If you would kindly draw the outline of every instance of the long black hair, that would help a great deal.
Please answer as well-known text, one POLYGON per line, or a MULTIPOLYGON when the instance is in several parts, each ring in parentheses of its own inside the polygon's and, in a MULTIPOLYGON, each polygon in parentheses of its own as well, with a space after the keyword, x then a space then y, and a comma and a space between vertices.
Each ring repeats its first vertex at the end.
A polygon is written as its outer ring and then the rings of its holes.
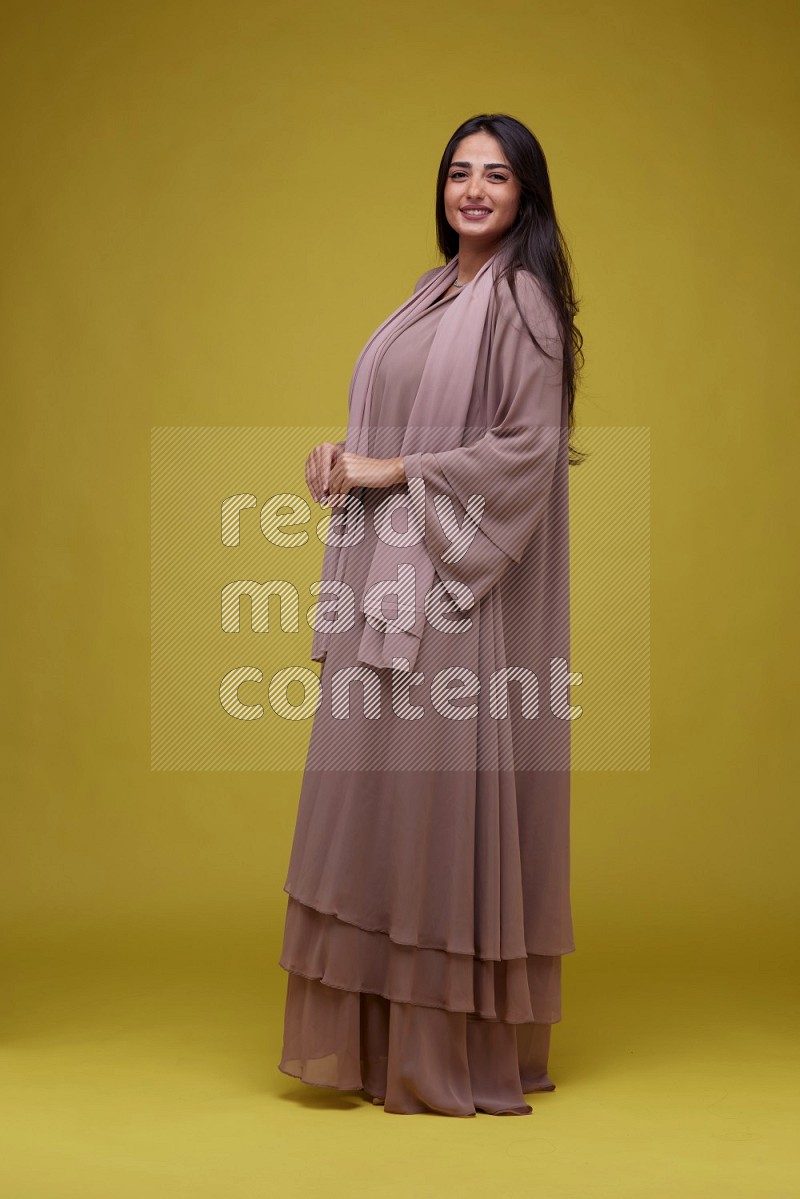
MULTIPOLYGON (((444 192, 452 159, 458 143, 467 136, 483 130, 494 136, 501 145, 521 189, 518 215, 502 241, 507 262, 494 284, 507 277, 509 288, 523 322, 535 344, 539 344, 524 317, 519 304, 514 279, 516 272, 522 268, 533 274, 552 303, 561 326, 564 350, 564 385, 568 398, 568 436, 575 430, 574 406, 579 372, 584 363, 582 335, 573 320, 579 308, 572 278, 572 261, 556 217, 546 158, 539 141, 523 123, 505 114, 481 114, 468 119, 454 131, 444 151, 439 167, 436 191, 436 222, 438 247, 448 263, 459 251, 459 236, 446 219, 444 192)), ((570 465, 581 464, 586 454, 569 445, 570 465)))

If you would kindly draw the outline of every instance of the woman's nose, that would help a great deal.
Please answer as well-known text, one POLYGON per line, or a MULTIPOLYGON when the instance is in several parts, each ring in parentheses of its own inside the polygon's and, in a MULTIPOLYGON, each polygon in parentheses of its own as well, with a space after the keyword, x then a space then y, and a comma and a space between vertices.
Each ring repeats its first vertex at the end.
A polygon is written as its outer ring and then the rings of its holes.
POLYGON ((481 177, 474 177, 468 182, 467 193, 467 198, 471 200, 478 200, 483 198, 483 182, 481 177))

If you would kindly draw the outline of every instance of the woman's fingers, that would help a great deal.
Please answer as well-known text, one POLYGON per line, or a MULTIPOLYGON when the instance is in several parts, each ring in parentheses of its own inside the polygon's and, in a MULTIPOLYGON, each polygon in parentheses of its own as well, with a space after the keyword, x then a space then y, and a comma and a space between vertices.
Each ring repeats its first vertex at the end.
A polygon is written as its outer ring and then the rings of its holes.
MULTIPOLYGON (((331 485, 331 472, 336 460, 339 444, 327 443, 319 443, 311 452, 306 461, 306 482, 313 499, 319 503, 333 502, 340 503, 347 497, 331 496, 331 491, 336 489, 331 485)), ((337 484, 341 484, 341 480, 337 479, 337 484)))
POLYGON ((322 449, 320 479, 320 490, 323 498, 327 497, 330 489, 330 474, 335 455, 335 447, 329 443, 323 443, 322 449))
POLYGON ((306 482, 313 499, 317 502, 321 502, 327 485, 327 477, 329 465, 329 454, 327 448, 328 443, 321 443, 313 448, 306 461, 306 482))
MULTIPOLYGON (((346 472, 339 456, 331 465, 328 477, 326 496, 323 502, 330 506, 342 506, 346 501, 350 485, 345 476, 346 472)), ((333 447, 334 451, 338 447, 333 447)))

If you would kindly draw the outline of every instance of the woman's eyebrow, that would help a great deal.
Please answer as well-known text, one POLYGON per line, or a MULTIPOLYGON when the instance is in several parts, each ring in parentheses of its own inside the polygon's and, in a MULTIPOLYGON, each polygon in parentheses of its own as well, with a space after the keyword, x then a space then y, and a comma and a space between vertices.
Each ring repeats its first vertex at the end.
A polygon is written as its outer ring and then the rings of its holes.
MULTIPOLYGON (((501 163, 483 163, 485 169, 495 168, 499 167, 510 171, 511 169, 508 165, 501 163)), ((451 166, 468 167, 468 168, 472 166, 471 162, 463 161, 456 161, 451 162, 451 166)))

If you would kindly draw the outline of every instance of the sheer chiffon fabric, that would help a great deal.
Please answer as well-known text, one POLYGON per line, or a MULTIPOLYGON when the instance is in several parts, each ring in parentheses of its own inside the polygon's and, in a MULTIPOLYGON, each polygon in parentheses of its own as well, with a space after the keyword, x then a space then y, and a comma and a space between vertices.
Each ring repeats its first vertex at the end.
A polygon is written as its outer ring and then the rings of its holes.
POLYGON ((293 973, 288 978, 284 1047, 279 1069, 312 1085, 360 1091, 383 1100, 384 1111, 396 1114, 434 1113, 451 1116, 475 1116, 479 1110, 489 1114, 530 1114, 532 1109, 522 1094, 555 1089, 547 1071, 551 1026, 547 1024, 514 1024, 477 1018, 465 1013, 390 1000, 377 994, 339 989, 293 973))
MULTIPOLYGON (((555 1089, 547 1068, 552 1024, 561 1020, 561 954, 574 951, 569 899, 569 774, 558 770, 438 770, 428 761, 423 769, 381 770, 375 766, 396 749, 387 722, 331 721, 324 700, 315 718, 286 882, 287 906, 280 965, 288 973, 280 1071, 310 1085, 357 1091, 382 1100, 385 1113, 456 1115, 532 1113, 524 1094, 555 1089), (343 769, 327 768, 340 744, 349 751, 343 769), (363 766, 352 762, 363 746, 363 766)), ((390 456, 392 429, 403 429, 442 309, 459 298, 451 296, 432 305, 389 347, 375 380, 374 411, 388 441, 376 437, 374 456, 390 456)), ((542 590, 523 562, 481 601, 474 624, 475 659, 513 652, 524 598, 524 621, 535 621, 542 590)), ((355 661, 362 630, 333 639, 320 679, 324 694, 331 671, 355 661)), ((351 551, 347 578, 364 582, 370 558, 370 542, 351 551)), ((464 720, 451 729, 458 755, 472 763, 474 733, 464 720)), ((429 673, 443 661, 441 644, 422 639, 417 667, 429 673)), ((472 399, 470 423, 486 422, 487 393, 478 386, 472 399)), ((492 375, 486 345, 480 378, 492 375)), ((365 508, 385 497, 366 492, 365 508)))
POLYGON ((559 1018, 561 957, 553 955, 532 955, 506 962, 483 961, 470 955, 395 943, 383 932, 362 929, 298 902, 289 896, 281 965, 289 972, 281 1070, 312 1084, 364 1090, 371 1096, 385 1097, 384 1110, 401 1114, 432 1111, 455 1116, 474 1115, 478 1109, 490 1113, 528 1114, 531 1110, 522 1092, 555 1089, 547 1071, 551 1023, 535 1022, 534 1017, 559 1018))
POLYGON ((305 775, 289 873, 281 965, 288 973, 281 1070, 309 1083, 385 1096, 384 1111, 398 1113, 434 1112, 451 1115, 531 1113, 524 1092, 555 1089, 547 1070, 551 1025, 561 1019, 561 954, 573 950, 565 859, 568 834, 566 776, 520 772, 513 790, 497 786, 497 776, 465 773, 451 777, 448 794, 427 795, 442 779, 424 772, 309 772, 305 775))

